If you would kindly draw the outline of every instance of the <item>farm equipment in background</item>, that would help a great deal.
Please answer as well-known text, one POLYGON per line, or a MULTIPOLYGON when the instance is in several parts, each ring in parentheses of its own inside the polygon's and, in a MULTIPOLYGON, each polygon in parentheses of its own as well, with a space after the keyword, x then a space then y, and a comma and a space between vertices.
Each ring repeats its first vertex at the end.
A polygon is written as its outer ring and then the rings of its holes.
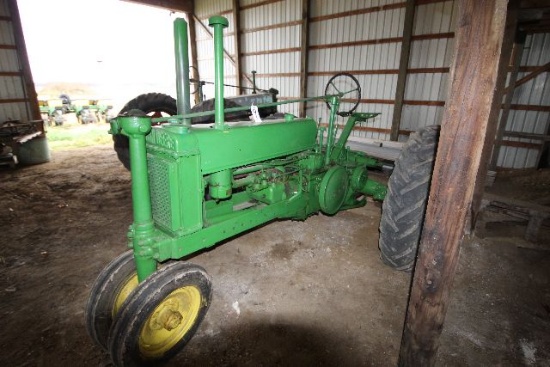
POLYGON ((72 100, 67 94, 61 94, 58 99, 39 100, 39 106, 42 117, 49 126, 61 126, 65 121, 64 115, 71 113, 75 114, 79 123, 83 124, 94 123, 100 121, 107 121, 109 112, 111 111, 113 107, 105 101, 85 99, 80 99, 72 100))
POLYGON ((175 21, 177 108, 173 116, 149 116, 143 110, 131 109, 111 120, 111 134, 124 134, 129 140, 134 222, 128 231, 128 245, 131 249, 118 257, 103 269, 92 287, 86 310, 86 323, 89 334, 97 344, 109 352, 116 366, 137 366, 167 360, 183 348, 197 330, 211 303, 211 279, 202 267, 178 260, 271 221, 284 219, 303 220, 318 212, 333 215, 340 211, 367 205, 367 196, 381 202, 387 194, 386 186, 372 179, 368 170, 380 168, 381 162, 361 152, 353 151, 346 147, 347 140, 355 125, 369 121, 380 114, 354 111, 360 99, 360 86, 347 77, 341 84, 334 78, 327 87, 333 94, 296 100, 259 104, 256 108, 271 108, 288 103, 321 101, 329 103, 330 113, 327 129, 310 117, 299 118, 287 113, 281 119, 264 120, 253 111, 254 118, 230 123, 224 118, 231 113, 248 113, 250 107, 224 108, 223 67, 223 29, 228 26, 227 18, 215 16, 209 19, 209 25, 214 28, 215 82, 215 110, 205 112, 191 112, 189 106, 189 82, 187 53, 178 51, 187 50, 187 24, 182 18, 175 21), (214 116, 214 124, 191 125, 192 119, 214 116), (348 117, 345 126, 337 138, 337 116, 348 117), (349 110, 342 110, 342 106, 349 100, 353 101, 349 110))

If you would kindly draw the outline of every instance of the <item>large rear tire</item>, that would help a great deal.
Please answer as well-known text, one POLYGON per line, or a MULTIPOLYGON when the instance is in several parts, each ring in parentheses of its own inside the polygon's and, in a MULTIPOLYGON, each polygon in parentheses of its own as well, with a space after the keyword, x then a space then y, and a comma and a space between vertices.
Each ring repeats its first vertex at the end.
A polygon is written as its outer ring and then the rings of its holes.
POLYGON ((439 126, 428 126, 411 135, 396 162, 394 170, 388 182, 388 192, 383 203, 380 230, 379 248, 383 262, 397 270, 410 271, 414 267, 427 201, 433 168, 435 155, 439 134, 439 126))
MULTIPOLYGON (((119 113, 121 115, 130 111, 131 110, 141 110, 147 115, 153 117, 171 116, 177 114, 177 105, 175 99, 168 95, 160 93, 150 93, 140 95, 130 101, 123 107, 119 113)), ((126 169, 130 170, 129 141, 127 136, 121 134, 113 135, 114 148, 120 161, 126 169)))

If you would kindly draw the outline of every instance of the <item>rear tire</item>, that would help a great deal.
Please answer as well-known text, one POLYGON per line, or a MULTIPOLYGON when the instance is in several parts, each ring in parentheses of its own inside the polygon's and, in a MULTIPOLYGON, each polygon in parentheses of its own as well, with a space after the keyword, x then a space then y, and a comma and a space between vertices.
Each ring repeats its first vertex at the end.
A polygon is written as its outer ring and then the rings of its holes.
MULTIPOLYGON (((167 115, 169 116, 177 114, 177 105, 175 99, 168 95, 160 93, 149 93, 147 94, 143 94, 131 100, 123 107, 119 113, 121 115, 135 109, 143 111, 147 115, 155 117, 159 117, 163 115, 167 115)), ((129 141, 127 136, 121 134, 113 135, 114 148, 120 161, 126 169, 130 170, 129 141)))
POLYGON ((383 262, 397 270, 406 271, 412 270, 415 262, 427 201, 432 174, 436 149, 439 135, 439 126, 428 126, 411 135, 396 162, 394 170, 388 182, 388 192, 383 203, 380 230, 379 248, 383 262))

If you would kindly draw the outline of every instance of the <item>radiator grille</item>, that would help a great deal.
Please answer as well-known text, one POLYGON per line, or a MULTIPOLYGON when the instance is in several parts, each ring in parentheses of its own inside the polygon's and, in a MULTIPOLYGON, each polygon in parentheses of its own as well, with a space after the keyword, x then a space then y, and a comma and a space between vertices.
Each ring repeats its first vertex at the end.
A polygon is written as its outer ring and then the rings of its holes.
POLYGON ((160 159, 159 157, 149 156, 148 163, 149 178, 151 195, 151 199, 153 219, 156 223, 168 229, 172 229, 173 220, 172 215, 172 201, 169 184, 170 176, 170 166, 177 164, 174 162, 170 162, 164 159, 160 159))

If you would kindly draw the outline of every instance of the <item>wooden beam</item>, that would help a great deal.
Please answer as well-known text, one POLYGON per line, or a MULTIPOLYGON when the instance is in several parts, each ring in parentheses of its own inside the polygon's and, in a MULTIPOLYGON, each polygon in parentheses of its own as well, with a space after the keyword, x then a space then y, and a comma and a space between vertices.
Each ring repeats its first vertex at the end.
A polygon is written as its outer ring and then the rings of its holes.
POLYGON ((394 110, 393 113, 390 138, 391 141, 397 141, 399 137, 399 133, 402 115, 403 103, 404 99, 407 75, 407 71, 409 62, 411 41, 412 37, 415 12, 415 0, 407 0, 405 14, 403 33, 403 39, 401 48, 400 63, 397 81, 394 110))
MULTIPOLYGON (((301 29, 300 52, 300 98, 307 98, 308 73, 308 67, 309 45, 309 25, 310 23, 309 18, 310 0, 302 0, 302 24, 301 29)), ((302 117, 306 116, 306 102, 300 102, 299 106, 300 116, 302 117)))
POLYGON ((439 340, 449 302, 449 295, 457 266, 460 243, 464 233, 466 218, 470 210, 475 181, 479 171, 486 167, 486 162, 481 162, 486 140, 493 141, 495 128, 488 125, 492 111, 500 106, 500 102, 494 94, 499 74, 499 64, 507 11, 507 0, 462 0, 459 4, 459 10, 453 62, 450 75, 451 86, 447 105, 445 109, 428 204, 415 269, 402 339, 398 365, 403 366, 434 366, 439 340))
POLYGON ((515 38, 516 40, 513 45, 511 60, 512 68, 510 75, 509 85, 505 88, 504 93, 506 93, 504 104, 503 103, 501 116, 498 124, 494 148, 493 146, 492 156, 489 168, 493 172, 496 168, 500 151, 501 143, 509 115, 510 109, 518 74, 524 47, 525 39, 524 33, 522 35, 515 38))
POLYGON ((505 93, 508 93, 512 91, 519 86, 533 79, 539 75, 544 72, 550 71, 550 62, 538 67, 529 74, 520 79, 516 81, 513 85, 511 84, 505 89, 505 93))
POLYGON ((124 1, 161 8, 179 12, 188 13, 193 13, 193 0, 122 0, 124 1))
POLYGON ((241 94, 242 78, 241 60, 240 33, 240 0, 232 0, 232 9, 234 33, 234 48, 236 76, 236 84, 239 96, 241 94))

